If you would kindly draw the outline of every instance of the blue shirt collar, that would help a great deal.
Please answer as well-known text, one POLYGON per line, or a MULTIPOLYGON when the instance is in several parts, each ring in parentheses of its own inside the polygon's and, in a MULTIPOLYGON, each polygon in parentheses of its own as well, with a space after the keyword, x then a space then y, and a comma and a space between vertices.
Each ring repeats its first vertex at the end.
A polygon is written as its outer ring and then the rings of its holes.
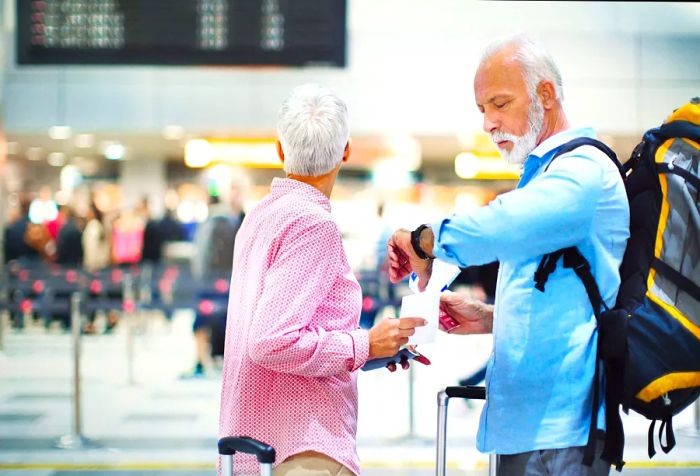
POLYGON ((577 137, 585 137, 596 138, 595 131, 589 127, 584 128, 570 129, 560 132, 549 137, 537 146, 528 156, 523 166, 522 174, 519 182, 517 188, 523 187, 535 176, 542 166, 545 163, 551 158, 556 150, 564 144, 577 137))
POLYGON ((554 151, 562 145, 577 137, 583 137, 596 138, 596 134, 593 128, 589 127, 582 127, 584 128, 570 129, 566 130, 549 137, 537 146, 529 155, 527 161, 533 156, 541 160, 550 153, 554 151))

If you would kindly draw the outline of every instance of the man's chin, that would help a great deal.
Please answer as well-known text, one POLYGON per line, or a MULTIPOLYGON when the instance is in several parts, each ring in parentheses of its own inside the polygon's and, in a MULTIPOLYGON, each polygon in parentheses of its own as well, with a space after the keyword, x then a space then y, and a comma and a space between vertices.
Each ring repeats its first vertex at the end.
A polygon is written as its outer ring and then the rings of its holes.
POLYGON ((500 151, 500 153, 505 162, 512 165, 522 165, 524 162, 526 157, 521 157, 514 154, 510 152, 504 151, 500 151))

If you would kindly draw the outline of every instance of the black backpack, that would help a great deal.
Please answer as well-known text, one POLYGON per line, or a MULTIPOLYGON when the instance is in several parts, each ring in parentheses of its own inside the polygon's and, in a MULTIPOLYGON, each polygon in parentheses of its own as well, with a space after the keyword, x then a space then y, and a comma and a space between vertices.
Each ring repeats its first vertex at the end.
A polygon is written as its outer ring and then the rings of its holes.
POLYGON ((661 448, 667 454, 675 445, 672 417, 693 403, 700 395, 700 241, 700 181, 698 177, 700 156, 700 99, 696 98, 672 114, 662 126, 647 131, 628 162, 621 166, 612 150, 600 142, 586 138, 575 139, 558 150, 554 158, 583 145, 592 145, 603 151, 616 163, 623 177, 630 207, 630 236, 620 269, 621 283, 615 307, 609 310, 601 297, 587 261, 574 246, 543 256, 535 276, 535 287, 541 291, 561 256, 564 267, 573 269, 584 284, 598 323, 598 365, 595 371, 592 420, 583 464, 591 465, 594 456, 599 388, 599 366, 605 369, 606 435, 602 458, 613 463, 619 472, 623 467, 624 434, 619 409, 636 411, 651 420, 648 436, 648 451, 650 459, 655 454, 654 433, 656 421, 661 421, 658 436, 661 448))

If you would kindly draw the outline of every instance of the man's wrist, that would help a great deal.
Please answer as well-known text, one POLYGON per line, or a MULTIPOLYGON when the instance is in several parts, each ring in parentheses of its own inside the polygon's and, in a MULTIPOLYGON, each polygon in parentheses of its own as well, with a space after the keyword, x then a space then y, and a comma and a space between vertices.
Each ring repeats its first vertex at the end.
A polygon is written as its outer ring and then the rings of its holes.
POLYGON ((436 258, 432 254, 432 252, 434 237, 432 230, 428 225, 421 225, 411 232, 411 244, 415 254, 420 258, 424 260, 432 259, 436 258))
POLYGON ((422 231, 419 236, 419 243, 421 248, 430 259, 436 259, 433 252, 434 242, 434 235, 431 226, 426 226, 422 231))
POLYGON ((479 310, 480 315, 481 315, 485 333, 493 333, 493 322, 494 306, 488 304, 482 303, 479 310))

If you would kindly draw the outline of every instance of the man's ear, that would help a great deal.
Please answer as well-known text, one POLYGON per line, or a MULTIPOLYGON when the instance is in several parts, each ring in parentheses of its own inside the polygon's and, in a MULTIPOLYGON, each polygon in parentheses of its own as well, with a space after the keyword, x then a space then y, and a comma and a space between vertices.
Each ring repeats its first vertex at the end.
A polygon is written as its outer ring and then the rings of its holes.
POLYGON ((556 95, 556 91, 552 82, 547 80, 540 81, 537 91, 537 96, 541 99, 544 109, 547 110, 552 109, 558 101, 556 95))
POLYGON ((281 162, 284 163, 284 153, 281 144, 279 140, 277 140, 276 143, 276 148, 278 156, 281 162))
POLYGON ((344 151, 342 160, 343 162, 347 162, 351 154, 351 139, 348 139, 348 141, 346 144, 344 151))

